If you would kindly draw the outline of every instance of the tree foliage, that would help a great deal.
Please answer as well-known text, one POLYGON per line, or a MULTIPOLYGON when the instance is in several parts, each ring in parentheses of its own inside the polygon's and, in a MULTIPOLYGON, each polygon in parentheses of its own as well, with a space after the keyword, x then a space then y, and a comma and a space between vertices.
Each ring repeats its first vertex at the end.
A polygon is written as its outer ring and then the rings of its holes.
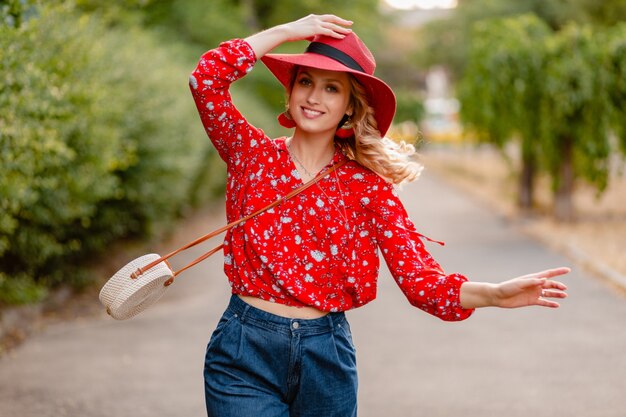
POLYGON ((608 99, 610 102, 610 115, 609 113, 610 124, 616 135, 620 147, 623 153, 626 154, 626 116, 625 112, 626 106, 626 22, 609 29, 600 39, 600 47, 604 49, 604 59, 601 64, 604 72, 610 75, 607 88, 608 92, 608 99))
POLYGON ((554 30, 559 30, 570 23, 589 24, 595 26, 613 26, 626 20, 626 3, 622 0, 531 0, 521 1, 499 0, 461 0, 458 7, 450 18, 434 21, 421 28, 419 35, 423 45, 416 53, 419 60, 426 66, 439 65, 445 65, 452 73, 455 80, 461 80, 468 62, 470 49, 474 42, 473 27, 475 23, 485 20, 518 16, 524 14, 534 14, 554 30))
POLYGON ((618 25, 610 29, 595 29, 591 26, 571 24, 558 31, 551 31, 546 24, 532 16, 491 20, 477 25, 466 74, 459 89, 463 109, 462 116, 467 124, 483 134, 482 138, 501 146, 518 136, 524 164, 536 165, 551 174, 555 191, 555 212, 558 219, 573 220, 574 214, 571 200, 575 178, 582 178, 597 187, 599 192, 605 189, 609 177, 611 154, 616 148, 611 141, 611 131, 619 132, 618 136, 623 139, 624 113, 624 87, 623 82, 624 56, 623 25, 618 25))
MULTIPOLYGON (((159 47, 152 38, 139 31, 124 32, 105 29, 98 20, 87 15, 77 15, 71 5, 38 6, 38 15, 17 27, 0 27, 0 72, 4 81, 0 86, 0 268, 0 288, 5 289, 10 281, 52 284, 59 281, 79 283, 86 279, 72 265, 122 236, 149 233, 175 216, 189 202, 189 190, 194 180, 205 168, 201 159, 208 144, 204 141, 186 85, 187 68, 178 64, 176 55, 159 47), (128 36, 132 36, 132 46, 127 43, 128 36)), ((2 290, 3 298, 11 292, 2 290)))
POLYGON ((538 136, 538 114, 532 106, 538 102, 540 93, 541 71, 544 61, 543 44, 551 32, 547 25, 533 15, 525 15, 518 18, 488 20, 476 25, 474 39, 468 64, 467 75, 458 87, 459 97, 463 103, 462 114, 468 126, 480 127, 479 133, 487 134, 489 140, 501 146, 509 140, 512 135, 519 134, 526 140, 536 140, 538 136))
POLYGON ((481 22, 476 25, 474 35, 475 42, 472 47, 466 74, 459 87, 459 97, 462 104, 461 112, 464 123, 484 140, 494 143, 501 148, 514 136, 519 138, 522 160, 518 200, 519 207, 531 210, 533 202, 533 180, 538 158, 541 151, 540 136, 540 124, 541 114, 536 107, 541 101, 542 68, 545 60, 543 51, 545 40, 551 33, 549 27, 534 15, 523 15, 517 18, 495 19, 481 22))
POLYGON ((600 64, 605 60, 604 52, 599 43, 599 36, 595 35, 591 28, 572 25, 559 32, 547 41, 543 85, 544 92, 539 112, 545 116, 541 118, 542 146, 546 164, 557 183, 561 181, 558 171, 563 155, 562 145, 571 139, 574 150, 575 170, 577 174, 593 183, 601 190, 605 188, 608 180, 608 165, 611 148, 609 140, 609 116, 612 111, 608 98, 609 79, 615 75, 606 71, 606 67, 600 64))

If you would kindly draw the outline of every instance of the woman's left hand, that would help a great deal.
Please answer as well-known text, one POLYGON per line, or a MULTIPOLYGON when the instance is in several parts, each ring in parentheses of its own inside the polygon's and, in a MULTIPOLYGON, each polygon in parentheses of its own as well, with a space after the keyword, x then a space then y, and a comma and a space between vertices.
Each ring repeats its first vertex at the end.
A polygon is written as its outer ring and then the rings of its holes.
POLYGON ((509 280, 495 285, 493 305, 504 308, 513 308, 537 305, 552 308, 558 308, 560 304, 552 299, 562 299, 567 297, 567 288, 563 283, 550 279, 554 277, 566 274, 570 272, 570 268, 562 267, 526 275, 509 280))

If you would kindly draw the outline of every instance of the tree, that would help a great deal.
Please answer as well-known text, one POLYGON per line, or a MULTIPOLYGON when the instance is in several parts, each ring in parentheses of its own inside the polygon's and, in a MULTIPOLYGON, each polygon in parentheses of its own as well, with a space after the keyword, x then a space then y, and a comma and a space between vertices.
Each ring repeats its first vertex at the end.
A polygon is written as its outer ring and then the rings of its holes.
MULTIPOLYGON (((611 153, 618 148, 611 142, 612 132, 616 132, 623 152, 626 148, 624 112, 626 101, 626 86, 623 79, 626 69, 624 24, 608 30, 599 30, 592 27, 572 24, 557 32, 551 32, 545 24, 530 16, 523 17, 485 22, 477 26, 466 75, 460 87, 463 119, 481 134, 484 139, 501 146, 518 136, 520 140, 523 163, 522 190, 532 187, 532 178, 535 167, 542 168, 552 176, 554 194, 554 214, 559 221, 572 221, 575 215, 572 199, 576 178, 584 179, 596 187, 599 193, 606 188, 610 171, 611 153)), ((519 202, 527 203, 530 196, 523 191, 519 202)))
POLYGON ((551 32, 545 23, 533 15, 525 15, 520 17, 485 21, 477 24, 473 35, 474 39, 465 76, 458 89, 459 97, 462 105, 461 114, 466 126, 477 132, 482 140, 493 143, 501 148, 514 137, 519 138, 522 164, 519 186, 518 205, 524 209, 531 209, 533 202, 533 187, 538 155, 540 151, 539 132, 541 113, 537 111, 537 105, 541 100, 541 72, 544 60, 543 44, 551 32))
POLYGON ((547 41, 545 64, 543 71, 543 94, 539 109, 544 116, 541 120, 541 137, 544 162, 553 179, 553 185, 555 193, 555 217, 563 221, 572 221, 575 215, 572 200, 575 178, 580 176, 595 185, 600 192, 605 189, 608 182, 610 154, 612 149, 610 141, 610 117, 613 112, 609 98, 609 89, 613 76, 603 64, 607 58, 599 42, 605 35, 594 32, 590 26, 570 25, 547 41))
POLYGON ((435 21, 422 27, 420 31, 421 47, 416 53, 417 59, 427 66, 442 65, 448 67, 455 81, 461 79, 469 57, 469 51, 473 42, 472 28, 475 23, 484 20, 499 18, 513 17, 529 13, 533 13, 554 30, 559 30, 572 22, 597 26, 611 26, 626 20, 626 3, 622 0, 529 0, 521 1, 499 0, 460 0, 457 8, 449 19, 435 21))
POLYGON ((608 89, 610 105, 610 124, 615 134, 622 153, 626 154, 626 116, 625 112, 626 106, 626 22, 612 28, 600 42, 604 49, 604 54, 605 58, 602 63, 605 70, 610 75, 608 89))

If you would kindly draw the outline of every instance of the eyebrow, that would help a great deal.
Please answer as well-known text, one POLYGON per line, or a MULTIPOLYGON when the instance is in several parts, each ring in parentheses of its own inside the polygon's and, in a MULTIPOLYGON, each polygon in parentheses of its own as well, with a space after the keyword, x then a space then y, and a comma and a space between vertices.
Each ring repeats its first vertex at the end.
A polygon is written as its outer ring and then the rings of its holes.
MULTIPOLYGON (((328 82, 336 82, 340 84, 344 84, 343 81, 343 80, 331 78, 324 78, 323 81, 328 82)), ((305 75, 311 78, 315 78, 308 72, 309 71, 303 70, 297 75, 299 76, 304 74, 305 75)))

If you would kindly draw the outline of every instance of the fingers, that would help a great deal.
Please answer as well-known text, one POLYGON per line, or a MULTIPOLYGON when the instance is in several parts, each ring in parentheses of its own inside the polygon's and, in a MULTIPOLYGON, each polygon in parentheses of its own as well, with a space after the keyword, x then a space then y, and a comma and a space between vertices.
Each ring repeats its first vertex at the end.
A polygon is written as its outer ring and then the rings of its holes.
POLYGON ((545 280, 545 281, 542 287, 545 289, 557 289, 563 291, 567 290, 567 286, 561 282, 552 280, 545 280))
POLYGON ((327 15, 323 15, 319 16, 320 18, 321 19, 331 23, 333 23, 337 25, 347 26, 351 26, 353 23, 353 21, 347 20, 335 15, 331 14, 325 14, 327 15))
POLYGON ((571 269, 567 267, 558 267, 560 268, 555 268, 542 271, 535 274, 531 274, 539 278, 551 278, 557 276, 563 275, 568 273, 572 270, 571 269))
POLYGON ((563 275, 568 273, 572 270, 567 267, 559 267, 538 272, 530 274, 520 277, 525 281, 523 285, 524 288, 528 288, 534 285, 540 285, 544 288, 555 288, 561 290, 565 290, 567 289, 566 285, 558 281, 547 279, 557 276, 563 275))
POLYGON ((539 298, 536 303, 536 305, 544 307, 552 308, 556 308, 560 307, 560 304, 558 302, 541 298, 539 298))
POLYGON ((352 31, 349 29, 347 29, 334 25, 331 27, 325 28, 325 30, 320 32, 320 34, 339 39, 343 39, 346 35, 350 33, 352 31))
POLYGON ((567 293, 557 290, 551 290, 545 289, 541 291, 541 293, 540 297, 543 298, 560 298, 562 299, 567 297, 567 293))
POLYGON ((560 304, 552 299, 556 298, 559 299, 563 299, 567 297, 567 293, 564 292, 565 286, 559 282, 551 281, 546 281, 542 289, 538 298, 537 297, 536 305, 551 308, 556 308, 560 307, 560 304))
MULTIPOLYGON (((560 307, 560 304, 556 301, 548 298, 553 296, 547 294, 544 289, 534 303, 535 305, 545 307, 552 308, 556 308, 560 307)), ((560 296, 556 298, 565 298, 560 296)))
POLYGON ((339 39, 341 39, 351 32, 351 29, 347 26, 351 26, 353 22, 339 17, 333 14, 317 15, 311 14, 293 23, 300 27, 296 30, 299 32, 302 31, 303 38, 310 38, 316 35, 323 35, 339 39))
POLYGON ((499 291, 497 305, 503 307, 512 308, 529 306, 534 305, 551 308, 557 308, 561 305, 555 300, 565 298, 568 296, 566 292, 567 286, 560 282, 549 278, 567 274, 571 270, 566 267, 560 267, 546 270, 526 275, 498 284, 499 291))
POLYGON ((520 278, 528 278, 526 279, 535 278, 551 278, 556 276, 563 275, 568 273, 572 270, 567 267, 561 267, 545 270, 538 272, 529 274, 520 278))
POLYGON ((334 15, 325 15, 320 17, 322 26, 326 31, 322 34, 332 37, 341 39, 351 32, 351 29, 344 26, 351 26, 353 22, 338 17, 334 15))

